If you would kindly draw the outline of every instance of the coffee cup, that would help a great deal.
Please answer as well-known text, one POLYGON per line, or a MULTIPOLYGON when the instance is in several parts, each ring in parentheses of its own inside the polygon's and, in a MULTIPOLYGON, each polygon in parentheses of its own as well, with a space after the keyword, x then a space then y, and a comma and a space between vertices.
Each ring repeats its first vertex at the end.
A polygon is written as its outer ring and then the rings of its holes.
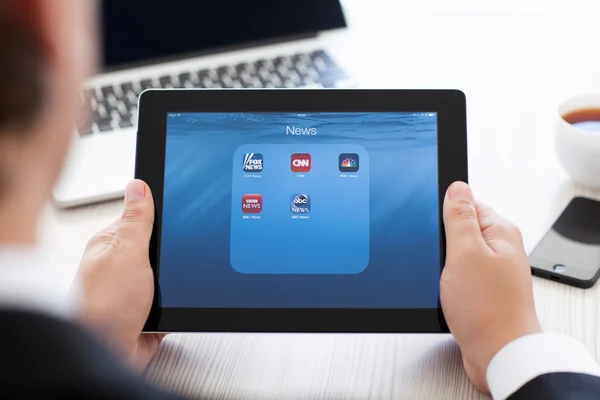
POLYGON ((563 167, 575 182, 589 188, 600 189, 600 94, 589 94, 572 98, 559 105, 557 119, 555 123, 554 146, 558 158, 563 167))

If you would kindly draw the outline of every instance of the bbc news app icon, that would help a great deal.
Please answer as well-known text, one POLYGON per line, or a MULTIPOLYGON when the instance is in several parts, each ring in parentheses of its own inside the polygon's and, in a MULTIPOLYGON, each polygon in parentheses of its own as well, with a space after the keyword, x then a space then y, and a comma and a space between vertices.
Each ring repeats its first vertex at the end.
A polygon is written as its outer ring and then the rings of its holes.
POLYGON ((258 194, 244 194, 242 197, 242 213, 255 214, 262 212, 262 195, 258 194))
POLYGON ((359 169, 359 158, 358 154, 354 153, 343 153, 339 155, 339 164, 338 164, 340 172, 357 172, 359 169))
POLYGON ((291 196, 290 203, 290 209, 292 213, 301 213, 305 214, 310 212, 311 204, 310 196, 306 194, 295 194, 291 196))
POLYGON ((248 172, 261 172, 263 169, 263 155, 259 153, 245 153, 243 160, 243 171, 248 172))
POLYGON ((295 153, 291 155, 291 171, 296 172, 309 172, 311 169, 311 155, 307 153, 295 153))

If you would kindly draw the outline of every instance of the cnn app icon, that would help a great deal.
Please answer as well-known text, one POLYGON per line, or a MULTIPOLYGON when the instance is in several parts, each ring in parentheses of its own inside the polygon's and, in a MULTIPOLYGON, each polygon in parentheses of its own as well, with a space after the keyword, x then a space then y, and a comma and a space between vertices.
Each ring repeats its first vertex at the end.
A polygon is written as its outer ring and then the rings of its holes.
POLYGON ((310 154, 306 153, 294 153, 291 157, 291 171, 296 172, 309 172, 311 169, 311 158, 310 154))

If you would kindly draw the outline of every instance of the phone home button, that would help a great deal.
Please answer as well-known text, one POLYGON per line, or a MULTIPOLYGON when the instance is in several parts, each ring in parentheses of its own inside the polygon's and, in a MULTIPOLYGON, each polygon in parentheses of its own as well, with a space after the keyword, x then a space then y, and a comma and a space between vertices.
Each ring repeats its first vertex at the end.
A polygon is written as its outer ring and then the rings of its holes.
POLYGON ((557 264, 553 266, 553 270, 558 273, 564 273, 564 272, 566 268, 563 264, 557 264))

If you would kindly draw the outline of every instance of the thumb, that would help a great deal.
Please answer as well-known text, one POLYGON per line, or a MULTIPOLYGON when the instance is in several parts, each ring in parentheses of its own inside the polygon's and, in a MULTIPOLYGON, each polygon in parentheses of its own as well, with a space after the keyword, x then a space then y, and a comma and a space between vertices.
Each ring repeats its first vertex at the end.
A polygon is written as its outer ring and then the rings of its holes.
POLYGON ((124 205, 124 209, 119 226, 115 234, 120 240, 127 242, 132 242, 137 246, 148 246, 153 228, 154 218, 154 205, 151 191, 147 184, 140 180, 133 180, 126 186, 124 205))
POLYGON ((472 192, 469 186, 463 182, 454 182, 448 189, 444 200, 443 213, 446 236, 447 248, 448 253, 458 251, 463 248, 472 248, 475 246, 485 245, 482 235, 477 213, 476 203, 472 192))

